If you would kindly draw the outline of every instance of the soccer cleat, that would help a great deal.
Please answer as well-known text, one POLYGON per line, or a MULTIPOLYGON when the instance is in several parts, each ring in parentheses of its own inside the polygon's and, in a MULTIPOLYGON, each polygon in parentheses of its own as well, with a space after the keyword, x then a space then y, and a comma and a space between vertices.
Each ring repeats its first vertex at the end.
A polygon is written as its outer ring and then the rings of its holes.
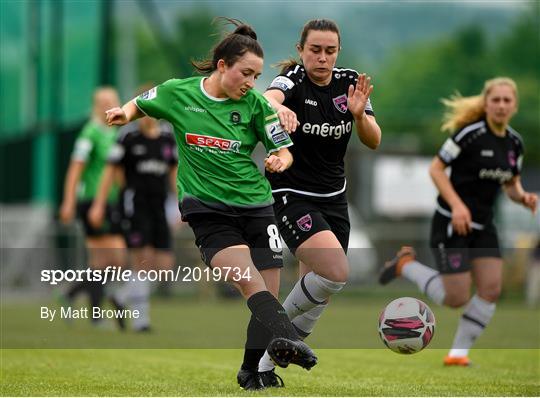
POLYGON ((405 264, 416 259, 416 254, 413 248, 408 246, 403 246, 397 253, 394 258, 386 262, 379 276, 379 284, 385 285, 397 277, 401 276, 402 269, 405 264))
POLYGON ((443 363, 444 363, 445 366, 457 366, 468 367, 472 365, 472 363, 468 357, 469 356, 465 356, 453 357, 447 355, 444 359, 443 363))
POLYGON ((265 388, 257 371, 253 371, 242 369, 240 369, 237 375, 237 381, 241 388, 245 390, 260 390, 265 388))
POLYGON ((268 345, 267 350, 274 363, 281 367, 286 368, 290 363, 298 365, 308 370, 317 364, 317 358, 308 345, 299 340, 295 341, 283 337, 279 337, 272 340, 268 345))
POLYGON ((265 388, 267 387, 271 387, 280 388, 285 387, 284 383, 281 377, 275 373, 275 369, 270 370, 262 372, 259 372, 259 374, 262 384, 265 388))

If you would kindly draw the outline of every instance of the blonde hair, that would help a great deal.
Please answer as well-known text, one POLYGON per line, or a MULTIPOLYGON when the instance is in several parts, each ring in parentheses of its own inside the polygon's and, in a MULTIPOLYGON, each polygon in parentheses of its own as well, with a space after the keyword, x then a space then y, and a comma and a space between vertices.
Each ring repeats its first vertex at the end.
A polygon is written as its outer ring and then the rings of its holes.
POLYGON ((460 129, 469 124, 485 116, 485 101, 487 96, 495 86, 504 85, 510 86, 513 90, 517 103, 518 95, 517 85, 513 79, 506 77, 496 77, 485 82, 483 90, 479 95, 464 97, 458 92, 448 98, 440 99, 446 108, 443 118, 442 131, 446 131, 453 132, 460 129))

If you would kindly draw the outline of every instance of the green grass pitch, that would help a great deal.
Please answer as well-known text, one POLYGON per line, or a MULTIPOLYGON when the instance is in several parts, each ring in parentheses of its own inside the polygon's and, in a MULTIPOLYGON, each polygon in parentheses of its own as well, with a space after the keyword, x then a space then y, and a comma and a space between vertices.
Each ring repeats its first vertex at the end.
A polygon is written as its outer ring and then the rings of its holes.
POLYGON ((1 392, 3 396, 313 396, 539 396, 540 392, 539 312, 523 308, 518 302, 502 302, 492 323, 471 353, 475 366, 468 368, 443 368, 442 360, 451 341, 459 312, 432 306, 438 319, 433 345, 418 354, 407 356, 396 354, 382 347, 376 332, 377 314, 390 299, 374 296, 351 298, 336 298, 309 340, 319 357, 319 364, 309 372, 294 366, 278 370, 286 384, 286 389, 269 389, 251 394, 240 390, 234 379, 242 358, 242 344, 248 317, 247 309, 241 301, 230 302, 181 300, 159 301, 153 304, 152 314, 155 333, 148 335, 94 329, 84 319, 70 324, 39 320, 36 304, 2 303, 1 392))

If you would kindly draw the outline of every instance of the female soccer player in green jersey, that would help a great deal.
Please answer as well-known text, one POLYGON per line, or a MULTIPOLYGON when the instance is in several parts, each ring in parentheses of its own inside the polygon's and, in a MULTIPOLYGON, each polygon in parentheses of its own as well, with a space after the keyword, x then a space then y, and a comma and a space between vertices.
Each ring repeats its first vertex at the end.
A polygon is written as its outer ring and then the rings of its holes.
POLYGON ((272 207, 273 200, 269 183, 259 171, 250 156, 258 141, 262 142, 269 152, 264 165, 268 172, 282 172, 292 164, 292 157, 287 148, 292 144, 288 135, 281 127, 278 116, 262 95, 252 89, 263 68, 263 52, 251 27, 229 19, 237 28, 228 35, 214 48, 212 60, 192 63, 197 70, 210 76, 170 80, 148 91, 122 107, 107 110, 107 120, 110 125, 122 125, 144 115, 167 120, 174 126, 180 165, 177 179, 179 204, 183 219, 189 222, 206 264, 213 268, 232 269, 226 280, 235 284, 245 298, 252 314, 249 326, 243 367, 238 374, 238 382, 244 389, 261 389, 262 384, 256 370, 244 365, 251 362, 250 357, 254 351, 268 347, 269 354, 277 364, 284 367, 293 362, 309 370, 316 362, 316 357, 308 346, 302 342, 276 297, 279 289, 279 270, 282 266, 282 247, 272 207))
MULTIPOLYGON (((83 224, 85 232, 85 242, 88 253, 88 262, 90 267, 94 269, 100 269, 106 266, 123 266, 125 244, 120 229, 121 213, 114 204, 117 198, 118 190, 113 188, 108 197, 106 211, 106 220, 100 228, 93 227, 88 221, 88 211, 96 194, 109 151, 117 137, 117 130, 106 125, 105 110, 120 103, 115 89, 111 87, 100 87, 94 91, 92 117, 83 128, 76 141, 71 160, 65 179, 63 200, 59 212, 60 221, 65 224, 71 223, 77 213, 83 224)), ((74 299, 77 293, 84 290, 90 294, 91 307, 99 307, 103 296, 103 284, 99 281, 84 280, 72 286, 65 298, 70 302, 74 299)), ((98 318, 92 318, 92 322, 99 323, 98 318)))

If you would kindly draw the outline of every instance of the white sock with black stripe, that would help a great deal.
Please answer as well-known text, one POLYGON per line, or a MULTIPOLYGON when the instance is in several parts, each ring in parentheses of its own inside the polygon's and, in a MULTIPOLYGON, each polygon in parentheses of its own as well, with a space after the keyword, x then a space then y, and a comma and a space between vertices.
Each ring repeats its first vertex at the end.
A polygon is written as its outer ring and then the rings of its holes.
POLYGON ((442 282, 442 278, 439 272, 417 261, 411 261, 404 265, 401 272, 402 276, 416 284, 420 291, 427 295, 434 302, 439 305, 443 304, 445 296, 445 290, 442 282))
POLYGON ((485 328, 492 318, 496 308, 496 304, 486 301, 475 294, 469 302, 460 320, 453 343, 452 348, 449 353, 449 357, 460 357, 467 356, 470 348, 471 348, 475 341, 482 333, 485 328))
POLYGON ((283 306, 291 320, 300 315, 309 311, 317 306, 325 304, 328 298, 332 295, 339 292, 344 286, 346 282, 336 282, 328 280, 313 272, 309 272, 300 279, 295 285, 283 304, 283 306))

